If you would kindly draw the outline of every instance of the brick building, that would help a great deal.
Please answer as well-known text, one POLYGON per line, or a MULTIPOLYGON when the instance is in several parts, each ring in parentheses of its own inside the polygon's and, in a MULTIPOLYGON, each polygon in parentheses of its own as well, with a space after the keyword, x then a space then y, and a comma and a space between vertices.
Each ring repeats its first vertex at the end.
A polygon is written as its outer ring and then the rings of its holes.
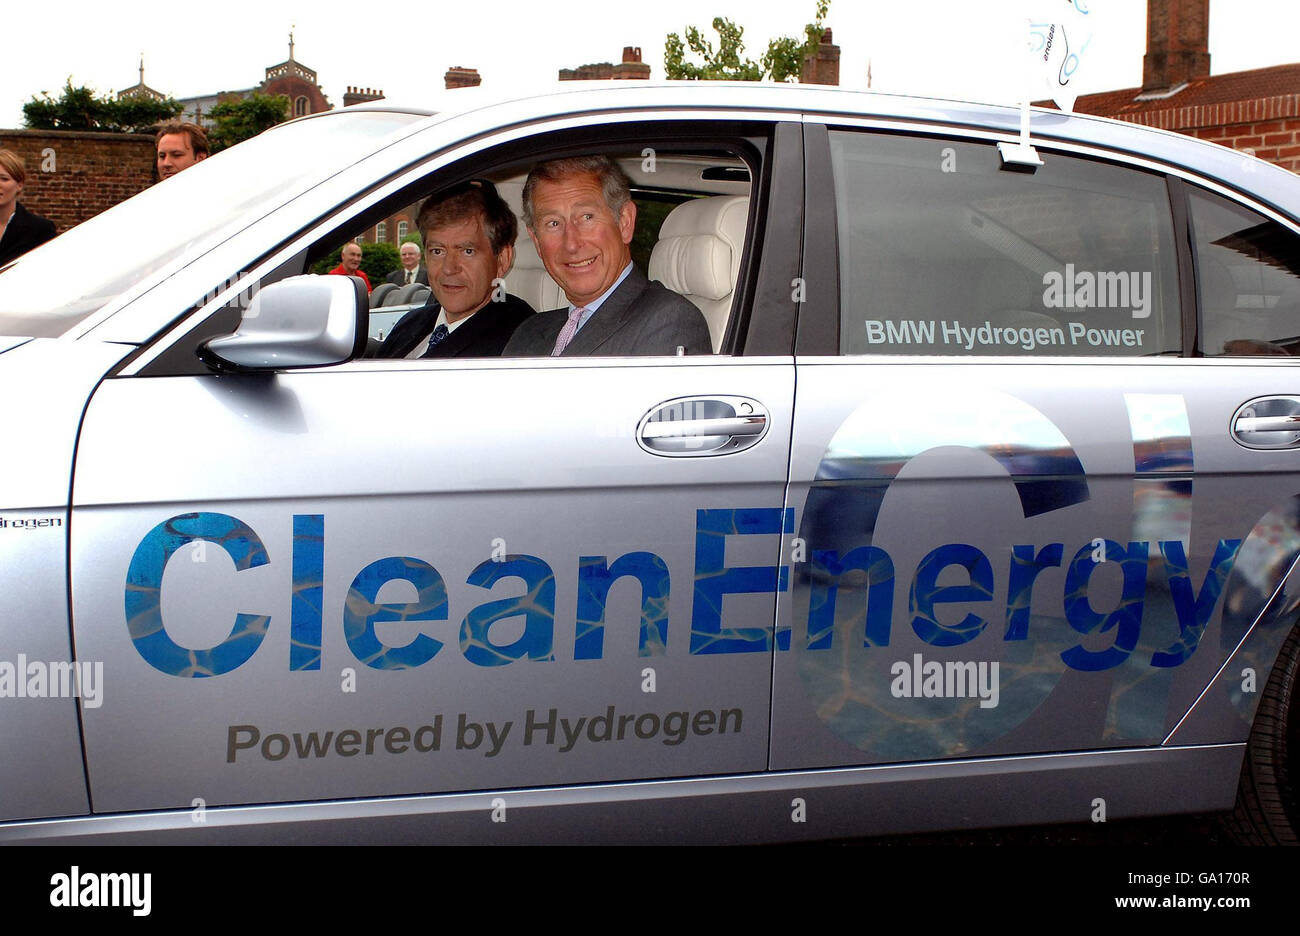
POLYGON ((142 98, 155 101, 162 101, 166 99, 166 95, 150 87, 145 83, 144 74, 144 59, 142 54, 139 65, 139 79, 137 84, 118 92, 117 96, 118 100, 133 98, 142 98))
POLYGON ((1144 57, 1142 87, 1080 96, 1075 105, 1075 112, 1098 115, 1179 132, 1249 152, 1292 171, 1300 172, 1300 63, 1291 64, 1211 76, 1208 45, 1209 0, 1148 0, 1147 52, 1144 57))
MULTIPOLYGON (((289 35, 289 55, 287 60, 266 68, 263 81, 258 86, 232 91, 221 91, 193 97, 179 99, 184 106, 182 118, 210 128, 215 124, 208 115, 217 104, 245 99, 256 93, 266 95, 283 95, 289 99, 288 117, 297 117, 328 110, 333 107, 319 85, 317 73, 295 59, 295 44, 292 31, 289 35)), ((383 92, 365 88, 366 100, 382 98, 383 92)), ((349 91, 357 90, 349 87, 349 91)))
MULTIPOLYGON (((419 235, 415 222, 419 207, 417 203, 405 207, 357 236, 356 240, 361 243, 389 243, 397 247, 409 235, 419 235)), ((444 75, 445 88, 449 90, 468 87, 480 86, 481 78, 477 69, 460 66, 452 66, 444 75)))
POLYGON ((617 66, 608 62, 584 65, 574 69, 559 69, 558 74, 559 80, 618 80, 633 79, 642 80, 650 78, 650 66, 641 61, 641 47, 623 47, 622 60, 617 66))

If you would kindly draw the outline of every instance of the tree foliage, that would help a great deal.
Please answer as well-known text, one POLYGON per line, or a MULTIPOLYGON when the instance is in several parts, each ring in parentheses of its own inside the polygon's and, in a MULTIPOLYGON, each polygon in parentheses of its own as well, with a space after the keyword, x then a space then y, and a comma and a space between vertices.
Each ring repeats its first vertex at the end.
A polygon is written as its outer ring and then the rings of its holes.
POLYGON ((743 28, 723 17, 714 18, 711 26, 718 35, 717 49, 695 26, 685 27, 685 42, 678 33, 669 33, 665 43, 665 73, 669 79, 758 81, 764 79, 783 82, 798 79, 805 59, 815 53, 825 31, 824 22, 831 0, 817 0, 815 22, 805 25, 803 40, 792 37, 779 37, 772 40, 758 63, 744 58, 743 28), (699 64, 686 58, 688 50, 704 62, 699 64))
POLYGON ((99 96, 87 86, 73 86, 69 76, 60 95, 54 98, 47 92, 35 95, 23 107, 25 127, 32 129, 122 132, 143 132, 179 115, 184 106, 171 97, 160 100, 134 96, 121 99, 99 96))
POLYGON ((209 113, 216 126, 208 136, 214 153, 250 138, 288 119, 289 99, 283 95, 266 95, 254 93, 247 98, 219 103, 209 113))

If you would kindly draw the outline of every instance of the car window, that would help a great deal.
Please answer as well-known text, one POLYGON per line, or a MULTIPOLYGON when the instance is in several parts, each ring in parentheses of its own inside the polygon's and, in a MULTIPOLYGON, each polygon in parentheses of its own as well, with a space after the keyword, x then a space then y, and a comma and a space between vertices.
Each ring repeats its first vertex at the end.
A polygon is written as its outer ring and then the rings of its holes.
POLYGON ((1255 212, 1206 191, 1192 188, 1189 197, 1196 250, 1201 310, 1200 343, 1203 353, 1210 356, 1300 355, 1300 236, 1255 212))
MULTIPOLYGON (((629 176, 638 217, 630 250, 634 268, 696 306, 705 321, 714 353, 722 350, 749 236, 751 170, 739 156, 723 152, 659 151, 651 159, 639 151, 610 153, 629 176)), ((526 163, 511 162, 496 168, 479 160, 473 176, 490 180, 518 218, 513 267, 504 278, 505 292, 526 301, 537 313, 564 307, 568 301, 532 243, 523 220, 522 191, 527 172, 540 155, 526 163)), ((389 354, 382 348, 407 313, 418 309, 429 296, 409 297, 376 281, 372 294, 367 357, 418 356, 426 341, 405 355, 389 354)), ((311 258, 326 258, 343 243, 370 229, 375 220, 366 214, 331 232, 309 251, 311 258)), ((417 218, 422 202, 458 176, 455 169, 437 174, 403 198, 403 212, 417 218)), ((309 265, 319 272, 329 266, 329 260, 322 259, 309 265)))
POLYGON ((1166 184, 1162 176, 1054 153, 1044 153, 1046 164, 1033 173, 1004 171, 994 146, 938 139, 836 131, 830 135, 838 227, 841 311, 840 350, 843 354, 1056 355, 1138 356, 1176 352, 1181 346, 1174 242, 1166 184))

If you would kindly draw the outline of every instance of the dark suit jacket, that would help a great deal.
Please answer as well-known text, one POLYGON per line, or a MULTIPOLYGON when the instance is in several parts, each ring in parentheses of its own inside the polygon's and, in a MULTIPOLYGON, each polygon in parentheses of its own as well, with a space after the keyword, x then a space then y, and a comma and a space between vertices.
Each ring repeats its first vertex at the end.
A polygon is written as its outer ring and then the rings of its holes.
MULTIPOLYGON (((708 326, 702 314, 689 300, 648 279, 635 266, 623 282, 578 331, 561 356, 614 355, 673 355, 679 345, 689 354, 712 354, 712 346, 708 326)), ((549 356, 568 315, 568 308, 542 312, 519 326, 503 352, 503 356, 549 356)))
POLYGON ((49 220, 30 212, 19 203, 15 203, 15 211, 0 241, 0 265, 25 253, 56 236, 55 225, 49 220))
MULTIPOLYGON (((386 276, 385 282, 392 283, 399 286, 405 285, 405 269, 400 267, 386 276)), ((415 282, 424 285, 429 286, 426 268, 422 265, 417 268, 417 272, 415 282)))
MULTIPOLYGON (((536 314, 528 303, 508 293, 503 303, 490 302, 462 324, 437 346, 432 357, 492 357, 499 356, 516 327, 536 314)), ((405 314, 395 325, 391 333, 380 346, 376 356, 383 358, 403 358, 433 331, 440 311, 440 305, 432 299, 428 304, 405 314)))

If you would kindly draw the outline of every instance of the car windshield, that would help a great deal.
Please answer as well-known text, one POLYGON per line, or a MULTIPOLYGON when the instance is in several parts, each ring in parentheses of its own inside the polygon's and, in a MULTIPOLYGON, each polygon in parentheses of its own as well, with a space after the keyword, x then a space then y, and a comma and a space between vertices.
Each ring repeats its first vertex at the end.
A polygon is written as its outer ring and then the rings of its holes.
POLYGON ((140 281, 171 264, 178 269, 187 250, 216 243, 377 148, 381 140, 422 118, 409 114, 366 111, 308 119, 284 125, 226 150, 74 227, 0 271, 0 336, 57 337, 140 281))

